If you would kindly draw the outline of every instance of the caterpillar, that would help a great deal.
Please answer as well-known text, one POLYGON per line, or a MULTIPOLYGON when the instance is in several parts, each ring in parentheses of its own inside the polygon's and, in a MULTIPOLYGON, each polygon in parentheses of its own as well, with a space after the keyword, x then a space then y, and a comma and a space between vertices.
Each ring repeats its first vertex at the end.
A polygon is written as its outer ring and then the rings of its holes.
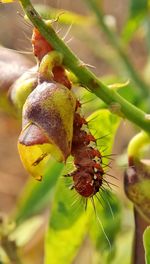
MULTIPOLYGON (((72 173, 71 173, 67 175, 72 177, 74 183, 72 188, 73 188, 82 196, 86 198, 94 196, 97 192, 99 192, 100 187, 102 186, 103 180, 104 171, 101 164, 102 160, 102 157, 99 151, 96 147, 95 143, 95 147, 90 144, 93 143, 91 142, 96 143, 96 139, 94 137, 89 131, 87 126, 87 122, 79 113, 75 112, 74 121, 74 128, 73 133, 72 148, 71 153, 74 158, 74 164, 76 168, 72 173)), ((79 105, 78 101, 76 105, 79 105)), ((77 110, 78 112, 78 108, 77 106, 77 110)))
MULTIPOLYGON (((100 189, 103 184, 103 177, 105 173, 102 164, 102 156, 96 145, 96 140, 94 136, 90 132, 88 128, 88 124, 86 120, 80 113, 81 108, 81 104, 79 100, 76 100, 76 107, 74 115, 73 130, 73 134, 72 145, 70 154, 74 157, 75 170, 65 176, 71 177, 73 181, 72 189, 75 189, 78 194, 85 198, 89 198, 94 196, 100 189)), ((49 52, 54 50, 52 46, 49 44, 47 42, 41 35, 37 29, 33 29, 32 43, 33 47, 34 55, 38 58, 39 64, 44 56, 49 52)), ((51 80, 56 82, 62 84, 69 89, 71 89, 71 83, 66 74, 65 69, 63 65, 54 65, 52 70, 53 74, 53 79, 51 80)))

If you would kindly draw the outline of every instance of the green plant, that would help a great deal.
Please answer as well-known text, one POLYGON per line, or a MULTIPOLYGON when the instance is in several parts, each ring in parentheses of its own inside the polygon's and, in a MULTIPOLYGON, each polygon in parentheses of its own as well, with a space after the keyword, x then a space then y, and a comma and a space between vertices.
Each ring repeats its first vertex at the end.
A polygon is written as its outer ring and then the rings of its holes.
MULTIPOLYGON (((18 225, 9 230, 7 222, 2 222, 2 227, 1 235, 2 241, 6 238, 6 243, 2 243, 2 249, 11 261, 21 263, 17 250, 22 247, 14 248, 15 258, 8 249, 8 244, 11 248, 12 239, 18 242, 19 238, 29 225, 24 225, 25 221, 36 215, 48 204, 52 202, 52 207, 45 239, 45 263, 67 263, 71 263, 75 257, 87 234, 94 246, 96 263, 120 263, 118 246, 120 242, 119 233, 123 232, 121 228, 121 216, 122 206, 117 197, 104 189, 105 184, 109 186, 109 180, 105 179, 105 175, 111 176, 104 167, 109 167, 109 159, 117 129, 122 119, 128 119, 142 131, 130 141, 128 148, 128 168, 125 175, 125 190, 128 197, 133 203, 134 207, 136 227, 134 249, 133 263, 144 263, 144 249, 141 241, 144 229, 149 223, 149 206, 150 202, 149 195, 149 164, 145 165, 141 157, 150 146, 150 115, 145 111, 149 111, 149 103, 147 99, 150 95, 149 87, 135 70, 118 38, 109 28, 105 22, 102 10, 98 5, 98 1, 90 0, 86 1, 94 12, 100 25, 134 82, 135 87, 139 88, 132 97, 137 100, 130 102, 121 95, 122 90, 126 90, 127 83, 123 84, 115 83, 111 86, 104 84, 99 79, 68 47, 58 36, 53 27, 53 21, 44 21, 34 8, 29 0, 21 0, 20 2, 28 18, 34 26, 32 41, 34 54, 38 60, 38 72, 29 84, 23 78, 14 84, 11 93, 12 102, 20 114, 23 106, 23 127, 18 144, 20 156, 27 171, 39 181, 43 178, 42 183, 29 183, 19 203, 19 209, 12 217, 18 225), (78 86, 86 88, 85 96, 90 97, 95 96, 103 101, 98 101, 97 111, 91 114, 86 120, 79 111, 83 106, 78 98, 78 86), (66 181, 71 187, 72 191, 68 191, 61 178, 62 174, 66 176, 66 181), (74 194, 81 198, 81 203, 75 207, 76 202, 73 196, 74 194), (144 110, 140 109, 139 99, 145 101, 144 110), (99 140, 101 145, 108 146, 103 155, 103 147, 98 145, 99 140), (55 185, 55 194, 52 196, 52 191, 55 185), (83 211, 82 202, 87 211, 83 211), (75 89, 71 90, 74 83, 75 89), (137 233, 138 227, 141 232, 137 233), (104 208, 100 207, 102 202, 104 208), (90 199, 91 204, 87 203, 90 199)), ((149 231, 145 231, 144 242, 147 264, 149 259, 148 246, 149 231)), ((142 12, 148 9, 146 0, 142 12)), ((130 256, 126 256, 124 264, 129 262, 130 256)), ((137 16, 141 6, 132 17, 137 16)), ((37 228, 39 223, 35 217, 37 228)), ((120 258, 125 258, 123 252, 120 258)), ((126 31, 130 27, 126 25, 126 31)), ((131 5, 133 9, 134 0, 131 5)), ((124 242, 128 244, 128 240, 124 242)))

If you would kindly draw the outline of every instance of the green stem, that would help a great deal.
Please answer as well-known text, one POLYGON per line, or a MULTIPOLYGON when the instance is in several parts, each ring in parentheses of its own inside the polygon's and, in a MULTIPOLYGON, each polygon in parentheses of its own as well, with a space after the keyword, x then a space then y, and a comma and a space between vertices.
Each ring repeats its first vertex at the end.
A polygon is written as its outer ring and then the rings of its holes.
POLYGON ((125 117, 132 122, 137 125, 142 129, 150 133, 150 121, 147 117, 146 113, 137 108, 133 105, 120 96, 116 91, 110 89, 102 83, 99 80, 78 58, 65 44, 57 35, 54 30, 51 26, 47 26, 46 24, 39 15, 33 7, 29 0, 21 0, 22 5, 25 12, 33 24, 53 47, 62 54, 64 58, 63 62, 65 66, 71 70, 78 78, 82 85, 98 96, 100 98, 117 114, 125 117))
POLYGON ((143 146, 144 147, 146 145, 150 144, 150 135, 149 135, 143 131, 141 131, 141 132, 137 134, 137 135, 133 137, 128 146, 128 155, 129 157, 133 157, 135 160, 135 158, 139 158, 139 154, 143 146))
POLYGON ((149 91, 149 87, 139 75, 133 66, 130 60, 121 43, 116 34, 112 31, 109 28, 106 24, 104 20, 104 16, 100 8, 99 7, 99 1, 95 0, 86 0, 86 1, 95 14, 97 18, 98 23, 100 27, 106 35, 111 44, 116 51, 127 70, 131 78, 134 82, 140 93, 142 97, 146 97, 149 96, 150 92, 149 91))

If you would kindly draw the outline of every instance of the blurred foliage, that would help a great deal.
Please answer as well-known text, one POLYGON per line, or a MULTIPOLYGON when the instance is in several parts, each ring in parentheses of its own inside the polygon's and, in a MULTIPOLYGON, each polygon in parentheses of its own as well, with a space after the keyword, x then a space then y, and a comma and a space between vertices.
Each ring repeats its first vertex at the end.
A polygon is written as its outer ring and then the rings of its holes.
MULTIPOLYGON (((116 223, 109 214, 108 207, 109 201, 106 205, 105 210, 101 209, 100 211, 97 211, 95 216, 93 205, 89 206, 86 215, 84 211, 85 202, 83 198, 81 199, 75 191, 69 191, 64 184, 61 178, 60 178, 55 195, 51 214, 50 216, 49 227, 48 231, 46 235, 46 256, 45 263, 48 264, 50 259, 54 259, 54 263, 71 263, 75 257, 86 236, 88 232, 89 228, 95 226, 95 230, 98 230, 97 234, 99 234, 99 244, 107 244, 108 242, 103 232, 103 228, 96 224, 100 218, 103 224, 105 232, 107 232, 111 238, 110 242, 112 242, 117 233, 120 228, 120 216, 116 218, 116 223), (110 228, 110 222, 114 221, 112 230, 110 228), (95 217, 93 221, 93 213, 95 217), (69 248, 66 247, 69 243, 69 248), (59 251, 59 253, 55 254, 59 251)), ((92 114, 88 119, 89 123, 88 124, 91 131, 95 133, 96 129, 96 139, 98 136, 103 144, 109 148, 103 152, 111 154, 110 153, 112 146, 116 129, 117 129, 119 122, 119 118, 113 115, 107 110, 100 110, 92 114), (107 144, 108 140, 107 135, 109 136, 109 145, 107 144), (103 124, 103 127, 102 127, 97 124, 103 124)), ((115 216, 120 214, 120 205, 116 203, 118 203, 118 199, 112 201, 114 202, 110 202, 110 206, 111 206, 115 216)), ((106 191, 106 196, 102 194, 104 199, 108 199, 106 191)), ((62 174, 66 174, 67 166, 62 174)), ((67 179, 68 183, 66 183, 71 185, 70 179, 67 179)), ((105 161, 108 164, 108 159, 104 157, 105 161)), ((97 210, 97 202, 95 201, 96 210, 97 210)), ((99 144, 97 140, 98 147, 99 144)))
POLYGON ((63 167, 63 164, 59 163, 51 159, 49 162, 44 176, 42 182, 38 182, 31 178, 26 185, 18 202, 17 210, 15 216, 16 222, 19 224, 26 220, 28 218, 36 214, 40 213, 43 208, 47 205, 49 204, 51 198, 52 190, 52 189, 55 185, 63 167))
POLYGON ((127 42, 127 41, 131 40, 132 37, 135 32, 139 27, 145 19, 148 14, 149 10, 149 1, 147 0, 131 0, 129 3, 129 17, 127 22, 123 30, 122 34, 123 40, 127 42))

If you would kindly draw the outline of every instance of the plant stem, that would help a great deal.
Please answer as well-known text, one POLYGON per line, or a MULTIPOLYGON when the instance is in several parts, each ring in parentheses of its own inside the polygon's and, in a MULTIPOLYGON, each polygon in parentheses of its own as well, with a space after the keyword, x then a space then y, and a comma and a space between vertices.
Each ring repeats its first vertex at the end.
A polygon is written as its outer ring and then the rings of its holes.
POLYGON ((141 218, 141 216, 134 206, 134 211, 135 229, 134 235, 133 252, 133 256, 132 263, 134 264, 138 264, 145 263, 145 255, 143 243, 143 233, 146 227, 149 226, 149 222, 148 224, 142 216, 141 218))
POLYGON ((100 27, 106 35, 111 44, 116 51, 127 70, 131 78, 134 82, 137 88, 138 88, 141 95, 141 96, 145 98, 150 95, 150 92, 149 87, 139 75, 133 66, 130 60, 121 43, 116 34, 112 31, 111 31, 107 25, 104 20, 104 16, 101 9, 99 7, 99 1, 95 0, 86 0, 86 1, 95 14, 97 18, 98 23, 100 27))
POLYGON ((141 150, 141 148, 145 146, 146 145, 150 144, 150 135, 149 135, 143 131, 142 131, 136 135, 131 139, 129 144, 128 147, 128 156, 134 158, 134 159, 138 158, 139 160, 139 154, 141 150))
POLYGON ((78 58, 57 35, 54 30, 51 26, 47 26, 40 16, 33 7, 29 0, 20 0, 21 3, 26 14, 33 24, 51 45, 58 51, 62 54, 64 58, 63 62, 65 66, 71 70, 78 78, 82 86, 86 87, 89 90, 100 98, 108 105, 110 109, 117 114, 127 118, 129 120, 140 127, 142 129, 150 133, 150 121, 147 117, 146 113, 137 108, 133 105, 120 96, 116 91, 110 89, 102 83, 99 80, 78 58))

